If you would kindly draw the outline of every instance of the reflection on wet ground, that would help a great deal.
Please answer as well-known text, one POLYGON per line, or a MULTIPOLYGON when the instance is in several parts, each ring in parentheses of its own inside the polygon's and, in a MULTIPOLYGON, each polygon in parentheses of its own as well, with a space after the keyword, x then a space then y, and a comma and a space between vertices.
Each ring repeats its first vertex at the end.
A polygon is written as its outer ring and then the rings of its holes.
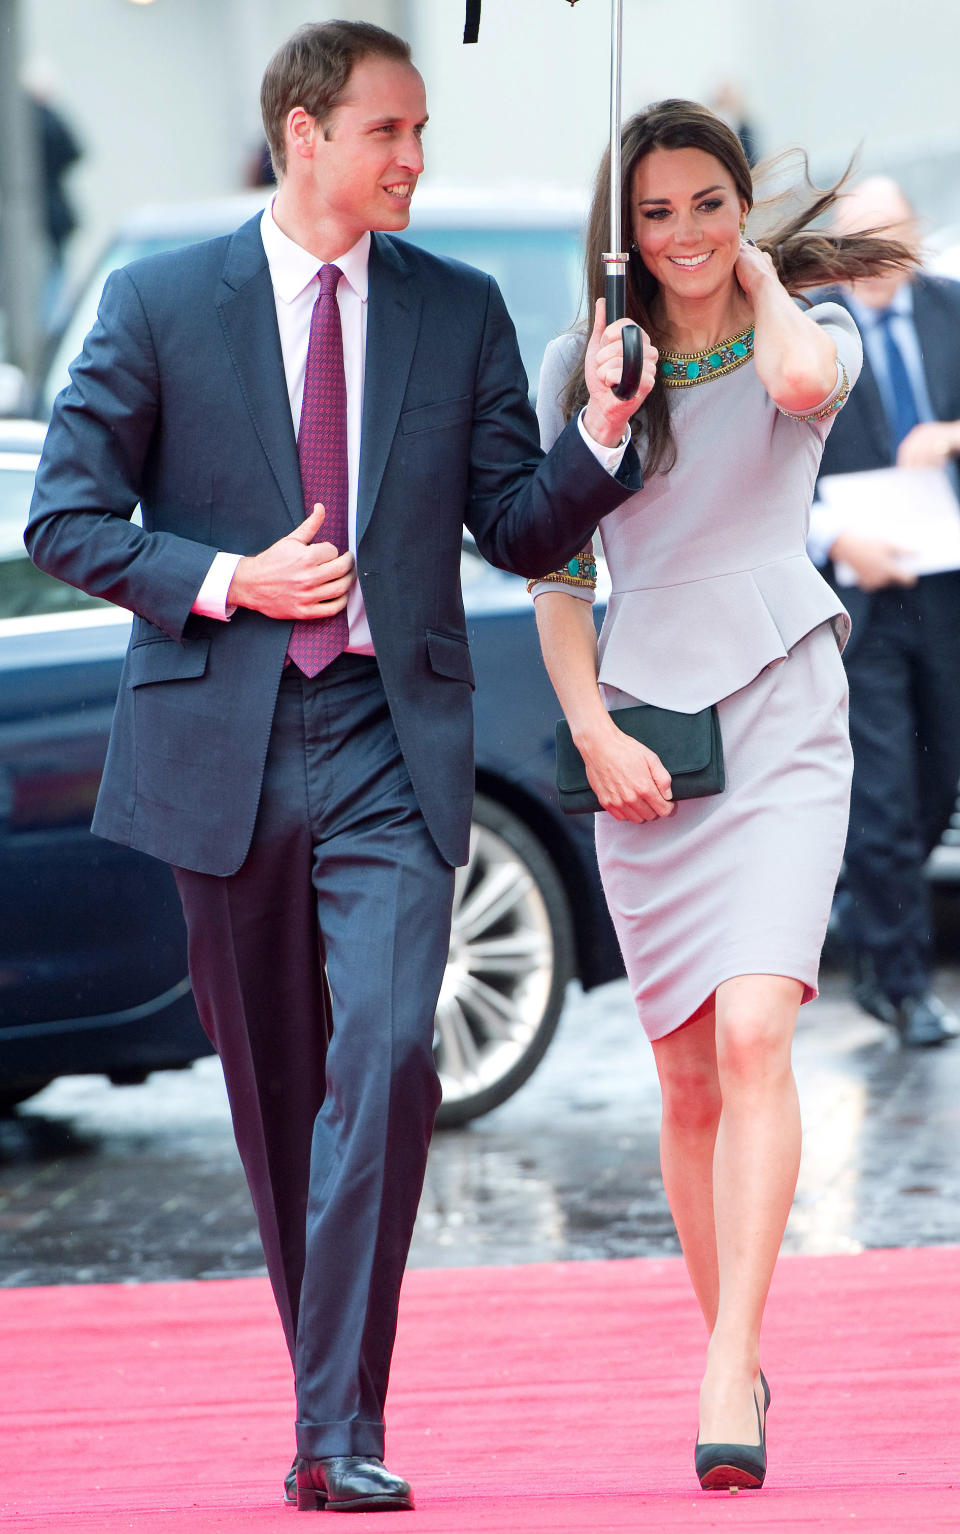
MULTIPOLYGON (((162 1073, 138 1088, 111 1088, 100 1078, 71 1078, 56 1083, 0 1125, 0 1285, 244 1275, 264 1271, 251 1208, 235 1154, 217 1061, 204 1060, 185 1073, 162 1073)), ((625 982, 584 996, 572 989, 557 1040, 532 1081, 506 1105, 465 1129, 436 1137, 411 1258, 419 1267, 675 1253, 678 1248, 660 1183, 657 1146, 659 1099, 652 1055, 636 1024, 625 982)), ((803 1010, 794 1056, 806 1121, 801 1180, 784 1245, 791 1252, 821 1252, 960 1242, 960 1041, 941 1050, 903 1053, 890 1033, 849 1004, 840 978, 827 974, 821 1000, 803 1010)), ((960 968, 951 965, 940 977, 940 994, 960 1006, 960 968)))

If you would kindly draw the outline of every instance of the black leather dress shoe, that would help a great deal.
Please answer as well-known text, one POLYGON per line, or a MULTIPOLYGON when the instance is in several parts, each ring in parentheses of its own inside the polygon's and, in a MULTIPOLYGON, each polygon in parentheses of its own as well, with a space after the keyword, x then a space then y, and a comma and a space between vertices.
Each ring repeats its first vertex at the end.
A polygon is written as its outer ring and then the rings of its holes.
POLYGON ((935 1047, 955 1039, 960 1031, 960 1022, 934 994, 928 993, 924 995, 904 998, 897 1010, 897 1024, 904 1046, 912 1048, 935 1047))
POLYGON ((414 1506, 413 1494, 407 1481, 388 1472, 379 1458, 353 1455, 316 1459, 299 1458, 296 1465, 296 1489, 298 1510, 319 1510, 355 1512, 383 1510, 411 1510, 414 1506))

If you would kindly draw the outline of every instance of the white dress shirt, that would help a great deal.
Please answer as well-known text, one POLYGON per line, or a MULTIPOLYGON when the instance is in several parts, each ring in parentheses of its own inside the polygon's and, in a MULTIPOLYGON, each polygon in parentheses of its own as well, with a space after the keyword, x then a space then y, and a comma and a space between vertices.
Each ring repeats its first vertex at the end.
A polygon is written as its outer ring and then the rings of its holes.
MULTIPOLYGON (((319 271, 324 263, 288 237, 274 221, 271 204, 264 209, 260 228, 274 293, 286 385, 295 435, 299 430, 311 317, 319 291, 319 271)), ((348 547, 356 557, 356 523, 368 299, 369 232, 364 234, 358 242, 335 262, 344 274, 336 291, 341 320, 347 405, 348 547)), ((224 620, 235 610, 227 608, 227 593, 241 555, 221 553, 215 557, 192 611, 224 620)), ((347 597, 348 651, 372 655, 374 650, 359 583, 355 580, 347 597)))
MULTIPOLYGON (((286 384, 295 434, 299 429, 311 316, 319 290, 319 271, 323 263, 284 234, 273 218, 272 203, 264 209, 260 229, 274 292, 286 384)), ((356 558, 356 524, 368 304, 368 268, 371 239, 369 232, 335 262, 344 274, 337 291, 342 330, 347 402, 348 501, 348 547, 356 558)), ((241 556, 223 552, 216 554, 191 610, 203 616, 227 621, 235 610, 227 605, 227 593, 241 556)), ((354 653, 375 654, 359 581, 354 581, 347 600, 348 650, 354 653)), ((610 473, 617 473, 629 438, 612 450, 597 444, 586 431, 581 414, 579 425, 582 438, 599 463, 610 473)))
MULTIPOLYGON (((919 421, 924 422, 936 419, 930 403, 920 347, 913 316, 913 291, 910 283, 904 283, 896 292, 889 306, 891 314, 890 331, 901 353, 914 395, 919 421)), ((869 308, 848 292, 846 302, 861 334, 865 357, 869 362, 889 421, 895 418, 895 409, 888 368, 886 344, 883 332, 886 309, 869 308)), ((825 565, 836 538, 845 530, 844 518, 823 501, 816 498, 812 506, 807 545, 808 556, 819 566, 825 565)))

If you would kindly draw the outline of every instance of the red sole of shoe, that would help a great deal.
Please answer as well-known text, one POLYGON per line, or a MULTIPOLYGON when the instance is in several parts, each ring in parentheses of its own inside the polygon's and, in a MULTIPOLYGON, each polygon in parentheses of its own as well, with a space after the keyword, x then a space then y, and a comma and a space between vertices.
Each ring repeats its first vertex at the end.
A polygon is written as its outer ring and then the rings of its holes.
POLYGON ((733 1466, 717 1466, 710 1470, 700 1481, 702 1489, 707 1490, 723 1491, 749 1489, 759 1489, 764 1484, 761 1480, 741 1468, 733 1466))

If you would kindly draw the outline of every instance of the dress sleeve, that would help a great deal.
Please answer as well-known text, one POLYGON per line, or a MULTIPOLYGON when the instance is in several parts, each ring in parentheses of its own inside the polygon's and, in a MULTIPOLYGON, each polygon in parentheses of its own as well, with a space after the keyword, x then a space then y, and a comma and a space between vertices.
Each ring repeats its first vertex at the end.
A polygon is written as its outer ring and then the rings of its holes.
MULTIPOLYGON (((566 424, 561 403, 561 397, 579 348, 583 343, 583 335, 568 333, 551 341, 546 349, 540 375, 537 402, 537 414, 540 426, 542 448, 548 452, 566 424)), ((559 570, 527 581, 527 590, 535 599, 545 591, 560 590, 593 602, 596 585, 596 565, 592 545, 588 545, 559 570)))
POLYGON ((808 411, 791 412, 778 405, 779 412, 791 419, 808 422, 824 440, 835 416, 843 406, 851 389, 859 376, 862 365, 862 343, 855 323, 848 311, 838 304, 828 302, 812 307, 807 316, 824 329, 835 343, 837 355, 837 376, 832 389, 825 399, 808 411))

